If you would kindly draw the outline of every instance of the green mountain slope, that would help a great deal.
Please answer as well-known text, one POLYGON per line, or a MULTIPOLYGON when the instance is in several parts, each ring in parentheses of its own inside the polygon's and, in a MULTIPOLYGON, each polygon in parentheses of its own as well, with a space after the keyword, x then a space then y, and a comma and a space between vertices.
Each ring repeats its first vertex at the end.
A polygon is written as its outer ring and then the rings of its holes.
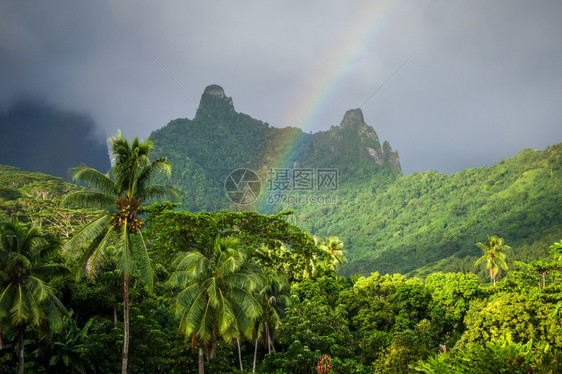
POLYGON ((500 235, 514 248, 512 258, 535 259, 546 253, 526 253, 517 249, 525 247, 525 243, 538 239, 548 230, 562 224, 562 144, 558 144, 541 151, 526 149, 516 156, 489 167, 467 169, 452 175, 446 175, 431 171, 401 177, 382 189, 371 187, 369 183, 358 183, 340 191, 341 195, 338 205, 326 213, 307 205, 297 212, 295 223, 306 230, 311 230, 321 236, 338 235, 348 247, 350 260, 342 269, 343 273, 394 272, 407 273, 446 258, 436 270, 440 270, 447 266, 453 271, 466 270, 466 263, 457 260, 481 253, 474 243, 486 240, 486 235, 500 235))
POLYGON ((260 213, 270 213, 279 211, 280 205, 268 203, 267 183, 273 169, 311 169, 315 172, 321 168, 336 169, 347 181, 380 174, 381 181, 390 182, 400 175, 400 166, 397 153, 393 152, 388 141, 381 145, 374 129, 364 123, 363 115, 359 109, 348 111, 340 126, 333 126, 329 131, 307 134, 295 127, 275 128, 244 114, 236 112, 231 98, 227 97, 220 86, 213 85, 206 88, 194 119, 177 119, 151 134, 155 156, 166 155, 173 164, 172 181, 182 191, 184 199, 183 207, 191 211, 215 211, 223 209, 238 210, 257 210, 259 206, 260 213), (230 173, 238 168, 248 168, 257 173, 262 181, 262 194, 257 202, 241 206, 231 202, 225 192, 225 182, 230 173))
POLYGON ((480 254, 475 243, 495 234, 503 237, 514 249, 513 258, 536 259, 546 253, 546 249, 537 249, 538 253, 530 253, 530 243, 543 238, 544 232, 562 224, 561 160, 562 146, 557 144, 543 151, 525 150, 515 157, 501 162, 494 166, 464 170, 450 176, 431 171, 401 177, 398 155, 386 141, 381 145, 375 131, 366 124, 359 109, 347 111, 341 124, 323 132, 307 134, 296 128, 274 128, 265 123, 235 111, 231 98, 227 97, 220 86, 207 86, 194 119, 178 119, 152 134, 156 155, 167 155, 173 165, 172 181, 182 190, 185 208, 192 211, 257 210, 261 213, 272 213, 288 209, 295 210, 291 222, 312 233, 323 237, 331 235, 340 237, 345 243, 349 260, 341 269, 342 273, 405 272, 428 269, 472 270, 473 256, 480 254), (271 188, 272 170, 291 171, 299 168, 317 170, 324 168, 337 170, 338 182, 335 191, 306 190, 276 190, 271 188), (225 192, 225 181, 229 173, 238 168, 250 168, 260 176, 261 194, 258 200, 249 205, 238 205, 229 200, 225 192))
POLYGON ((98 214, 94 211, 78 210, 60 208, 59 204, 63 196, 77 189, 76 185, 65 182, 62 178, 52 176, 37 172, 22 171, 15 167, 11 166, 0 165, 0 217, 18 220, 24 222, 30 221, 39 226, 45 231, 60 237, 69 237, 76 227, 98 214))

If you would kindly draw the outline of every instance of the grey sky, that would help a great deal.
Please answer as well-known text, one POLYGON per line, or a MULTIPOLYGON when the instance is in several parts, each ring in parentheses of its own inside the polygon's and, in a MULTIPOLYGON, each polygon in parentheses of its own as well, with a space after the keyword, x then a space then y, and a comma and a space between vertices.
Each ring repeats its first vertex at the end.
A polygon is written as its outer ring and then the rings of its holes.
POLYGON ((119 127, 127 137, 145 137, 174 118, 193 118, 199 98, 207 84, 220 84, 239 111, 278 127, 300 126, 305 132, 323 130, 339 123, 347 109, 357 108, 405 62, 409 60, 362 108, 366 121, 399 152, 404 173, 434 169, 448 173, 469 167, 490 165, 525 148, 542 148, 562 141, 562 3, 558 1, 428 1, 424 0, 384 1, 327 1, 323 0, 231 1, 16 1, 0 0, 0 106, 5 107, 16 97, 23 94, 40 95, 64 109, 89 112, 105 135, 113 135, 119 127))

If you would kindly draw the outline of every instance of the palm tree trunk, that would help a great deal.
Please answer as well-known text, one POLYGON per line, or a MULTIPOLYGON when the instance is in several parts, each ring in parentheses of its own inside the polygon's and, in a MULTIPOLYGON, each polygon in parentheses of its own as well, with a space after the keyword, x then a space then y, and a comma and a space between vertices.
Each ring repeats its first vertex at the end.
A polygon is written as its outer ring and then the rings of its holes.
POLYGON ((268 354, 272 353, 271 352, 270 341, 269 330, 269 326, 267 322, 264 323, 264 327, 266 338, 266 343, 268 350, 268 354))
POLYGON ((123 298, 124 306, 123 304, 124 312, 124 340, 122 356, 122 374, 127 374, 128 363, 129 345, 129 280, 127 275, 123 275, 123 298))
POLYGON ((238 350, 239 362, 241 372, 242 371, 244 370, 243 367, 241 351, 240 341, 239 338, 236 338, 238 350))
POLYGON ((23 374, 24 372, 24 342, 25 326, 24 324, 20 324, 19 326, 18 324, 18 364, 19 362, 18 369, 18 374, 23 374))
POLYGON ((256 338, 255 342, 254 355, 253 360, 253 364, 252 373, 255 373, 256 363, 257 359, 258 343, 258 338, 256 338))
POLYGON ((198 364, 199 374, 204 374, 204 362, 203 349, 201 346, 199 349, 198 362, 198 364))
POLYGON ((272 350, 275 351, 275 350, 272 337, 270 331, 269 324, 266 322, 265 321, 265 326, 266 342, 268 349, 268 354, 270 354, 272 350))
POLYGON ((114 324, 114 328, 117 328, 117 322, 118 324, 117 317, 117 304, 116 300, 114 300, 113 305, 113 314, 114 324))

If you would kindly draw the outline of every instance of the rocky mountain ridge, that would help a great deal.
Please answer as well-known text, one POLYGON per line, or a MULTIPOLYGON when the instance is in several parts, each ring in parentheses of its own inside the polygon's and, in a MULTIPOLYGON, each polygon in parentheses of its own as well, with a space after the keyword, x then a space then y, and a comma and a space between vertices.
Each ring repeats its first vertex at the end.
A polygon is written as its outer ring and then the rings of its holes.
POLYGON ((360 109, 353 109, 346 112, 339 126, 332 126, 329 130, 308 134, 295 127, 277 128, 235 110, 232 98, 227 96, 223 88, 217 85, 209 85, 203 93, 194 119, 177 119, 151 134, 155 147, 155 154, 168 156, 173 165, 172 180, 184 193, 184 208, 194 211, 232 209, 257 209, 257 204, 243 207, 232 205, 224 191, 224 181, 234 169, 247 168, 253 170, 264 179, 271 168, 330 168, 339 170, 343 182, 365 175, 373 176, 383 170, 390 170, 389 181, 401 174, 398 152, 393 151, 387 140, 381 145, 378 136, 373 128, 366 124, 360 109), (205 189, 194 186, 194 181, 205 181, 205 189))

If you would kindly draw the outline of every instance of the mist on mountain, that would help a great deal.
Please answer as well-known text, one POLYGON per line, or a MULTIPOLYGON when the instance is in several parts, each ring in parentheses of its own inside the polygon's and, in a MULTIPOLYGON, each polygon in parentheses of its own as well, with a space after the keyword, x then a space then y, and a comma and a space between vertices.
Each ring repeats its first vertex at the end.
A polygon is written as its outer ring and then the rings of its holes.
POLYGON ((104 172, 108 171, 110 167, 110 162, 106 143, 104 138, 96 132, 95 122, 87 115, 71 111, 62 110, 37 97, 26 97, 17 101, 0 115, 0 126, 2 133, 0 140, 0 163, 15 166, 25 170, 42 172, 69 180, 69 168, 84 164, 104 172))

